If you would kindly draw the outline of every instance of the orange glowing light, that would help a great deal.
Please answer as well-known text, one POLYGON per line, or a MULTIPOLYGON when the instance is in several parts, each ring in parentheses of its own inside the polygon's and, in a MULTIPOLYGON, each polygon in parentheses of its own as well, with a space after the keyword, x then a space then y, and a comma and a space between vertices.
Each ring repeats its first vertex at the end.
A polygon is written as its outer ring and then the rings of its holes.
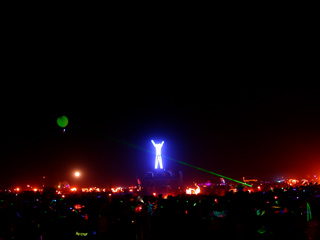
POLYGON ((79 172, 75 172, 75 176, 78 177, 80 176, 80 173, 79 172))
POLYGON ((196 194, 200 193, 200 188, 197 184, 196 188, 197 186, 197 189, 190 188, 186 189, 186 194, 193 194, 198 195, 196 194))
POLYGON ((111 191, 115 193, 119 192, 123 192, 123 189, 120 187, 116 187, 118 188, 111 188, 111 191))
POLYGON ((78 210, 82 208, 82 205, 80 204, 76 204, 75 203, 74 208, 78 210))

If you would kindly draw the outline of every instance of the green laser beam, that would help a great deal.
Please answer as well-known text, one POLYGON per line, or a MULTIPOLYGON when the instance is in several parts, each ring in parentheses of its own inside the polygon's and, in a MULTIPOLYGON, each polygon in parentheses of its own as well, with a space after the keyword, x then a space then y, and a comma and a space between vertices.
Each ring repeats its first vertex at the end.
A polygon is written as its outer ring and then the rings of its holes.
POLYGON ((180 161, 170 157, 164 156, 162 156, 168 159, 179 163, 185 165, 199 170, 202 171, 209 173, 213 175, 214 175, 230 180, 247 186, 252 187, 252 185, 236 180, 219 174, 213 172, 196 166, 180 161))
MULTIPOLYGON (((219 174, 213 172, 196 166, 183 162, 167 156, 162 155, 163 157, 175 162, 197 169, 201 171, 227 179, 231 181, 239 183, 247 186, 252 187, 252 185, 236 180, 219 174)), ((138 146, 128 142, 111 137, 104 134, 100 134, 107 138, 113 141, 129 146, 149 153, 154 153, 154 152, 144 148, 138 146)))

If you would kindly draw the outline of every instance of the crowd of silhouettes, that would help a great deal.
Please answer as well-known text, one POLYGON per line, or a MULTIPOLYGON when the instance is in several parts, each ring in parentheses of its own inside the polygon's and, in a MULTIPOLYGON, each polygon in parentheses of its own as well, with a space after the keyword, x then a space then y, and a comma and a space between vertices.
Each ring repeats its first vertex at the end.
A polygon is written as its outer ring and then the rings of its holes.
POLYGON ((10 193, 1 191, 0 196, 0 240, 13 239, 121 239, 135 240, 186 239, 255 239, 259 240, 276 239, 304 240, 313 239, 320 239, 320 185, 306 185, 297 187, 279 188, 263 192, 249 192, 239 188, 237 192, 227 192, 222 196, 212 194, 208 195, 192 195, 180 194, 168 197, 148 195, 139 196, 135 193, 129 194, 96 193, 78 193, 63 196, 43 191, 43 193, 35 192, 10 193))

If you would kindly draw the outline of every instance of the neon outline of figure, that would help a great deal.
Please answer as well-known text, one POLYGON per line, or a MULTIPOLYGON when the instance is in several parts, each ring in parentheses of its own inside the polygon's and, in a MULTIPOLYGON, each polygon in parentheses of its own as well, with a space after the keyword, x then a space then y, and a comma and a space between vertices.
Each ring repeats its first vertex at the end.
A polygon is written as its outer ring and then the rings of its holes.
POLYGON ((161 153, 161 149, 163 145, 164 141, 161 142, 163 143, 156 144, 152 139, 151 141, 156 149, 155 167, 155 169, 158 169, 158 165, 160 165, 160 169, 163 169, 162 160, 161 153))

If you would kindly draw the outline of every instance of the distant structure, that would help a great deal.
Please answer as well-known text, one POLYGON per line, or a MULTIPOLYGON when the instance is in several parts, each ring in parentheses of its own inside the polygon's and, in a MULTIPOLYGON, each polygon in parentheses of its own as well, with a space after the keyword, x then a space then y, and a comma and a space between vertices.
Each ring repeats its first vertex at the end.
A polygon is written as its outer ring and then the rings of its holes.
POLYGON ((220 178, 221 183, 220 184, 221 186, 225 186, 226 184, 225 179, 224 178, 220 178))
POLYGON ((253 182, 257 182, 257 179, 245 179, 245 177, 243 177, 243 182, 247 183, 248 181, 248 183, 253 182))
POLYGON ((161 153, 161 149, 164 143, 164 141, 161 142, 163 143, 156 144, 152 139, 151 141, 156 149, 155 167, 155 169, 158 169, 158 164, 160 167, 160 169, 164 169, 163 168, 161 153))
POLYGON ((161 154, 161 149, 164 143, 164 140, 160 143, 155 143, 152 139, 151 141, 156 150, 155 162, 154 169, 150 171, 145 173, 141 185, 142 191, 146 194, 162 194, 167 195, 169 194, 174 195, 180 193, 182 182, 182 171, 176 171, 171 169, 165 170, 163 164, 161 154))

